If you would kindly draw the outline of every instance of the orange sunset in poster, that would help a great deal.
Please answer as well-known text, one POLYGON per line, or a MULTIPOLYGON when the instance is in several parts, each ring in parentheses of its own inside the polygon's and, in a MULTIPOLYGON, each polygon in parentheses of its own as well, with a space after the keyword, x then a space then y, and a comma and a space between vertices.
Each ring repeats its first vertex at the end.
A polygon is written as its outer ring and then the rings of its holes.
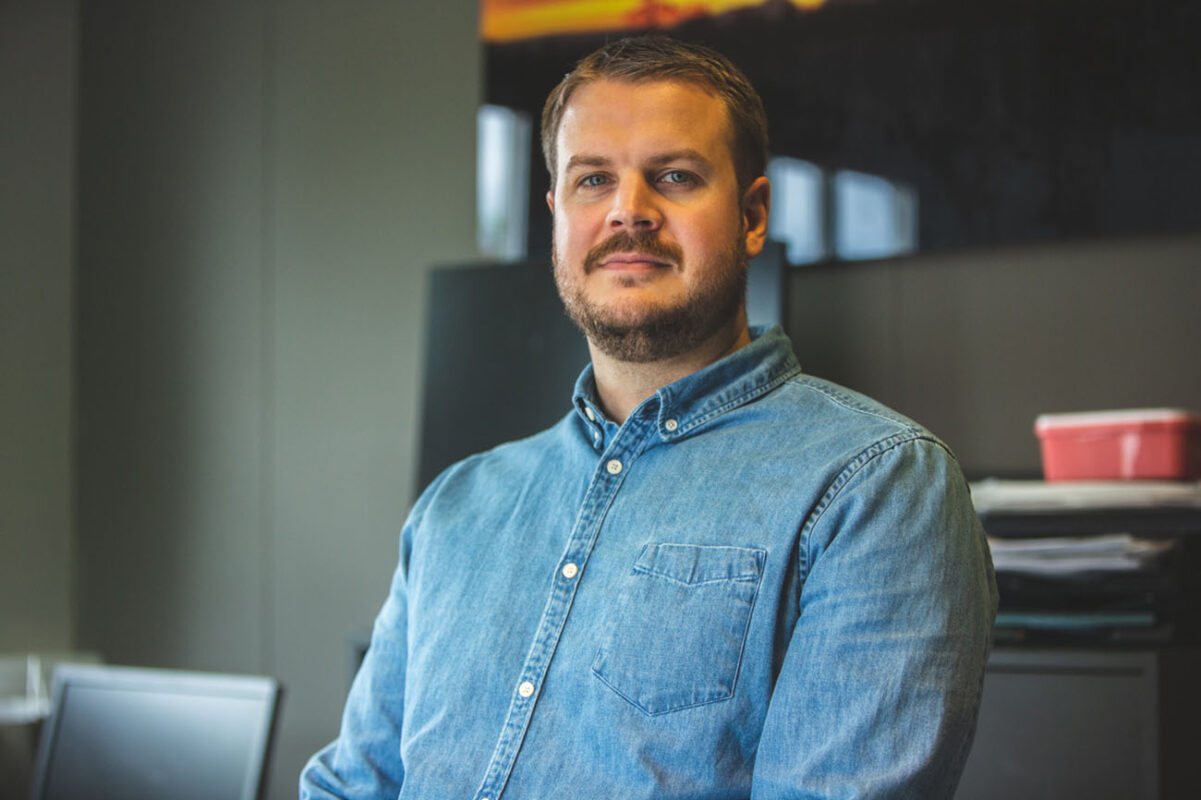
POLYGON ((714 15, 744 7, 761 5, 765 2, 788 2, 801 9, 814 9, 823 5, 827 0, 481 0, 481 36, 486 41, 505 41, 557 34, 610 30, 625 30, 655 27, 668 27, 696 17, 714 15))

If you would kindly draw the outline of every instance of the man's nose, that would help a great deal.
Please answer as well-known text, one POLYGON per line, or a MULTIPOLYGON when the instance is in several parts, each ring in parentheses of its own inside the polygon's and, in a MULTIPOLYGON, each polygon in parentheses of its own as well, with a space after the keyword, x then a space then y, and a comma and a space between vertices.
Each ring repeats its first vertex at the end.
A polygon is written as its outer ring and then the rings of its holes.
POLYGON ((617 189, 613 194, 613 203, 607 217, 608 226, 612 229, 623 229, 631 232, 647 230, 657 230, 661 225, 662 217, 656 201, 655 193, 642 177, 625 179, 620 182, 617 189))

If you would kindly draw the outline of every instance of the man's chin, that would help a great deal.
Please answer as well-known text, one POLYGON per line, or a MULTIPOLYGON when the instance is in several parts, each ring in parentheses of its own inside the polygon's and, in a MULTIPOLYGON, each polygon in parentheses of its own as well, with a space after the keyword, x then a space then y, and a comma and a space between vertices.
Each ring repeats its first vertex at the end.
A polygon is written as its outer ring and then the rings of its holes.
POLYGON ((691 309, 685 306, 678 308, 642 309, 636 313, 626 310, 622 313, 602 313, 600 309, 591 308, 582 314, 572 313, 572 318, 594 347, 613 359, 629 363, 646 363, 674 358, 687 352, 698 345, 708 331, 699 330, 691 309))
POLYGON ((589 315, 595 323, 612 329, 633 332, 639 330, 658 327, 671 320, 687 314, 687 309, 653 304, 621 302, 600 306, 590 306, 589 315))

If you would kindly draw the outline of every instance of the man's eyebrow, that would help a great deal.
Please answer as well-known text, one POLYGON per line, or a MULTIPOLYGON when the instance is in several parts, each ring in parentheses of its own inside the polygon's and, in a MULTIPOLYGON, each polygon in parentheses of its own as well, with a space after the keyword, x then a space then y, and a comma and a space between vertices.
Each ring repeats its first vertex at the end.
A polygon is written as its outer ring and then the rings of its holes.
MULTIPOLYGON (((689 162, 700 165, 708 166, 710 162, 700 151, 690 148, 686 148, 654 155, 647 159, 647 163, 652 166, 661 166, 673 163, 684 162, 689 162)), ((579 168, 593 168, 606 167, 611 163, 609 159, 602 156, 584 155, 573 155, 564 167, 566 173, 579 168)))
POLYGON ((603 167, 609 164, 609 159, 599 156, 577 155, 573 155, 566 164, 564 170, 568 172, 578 168, 588 168, 603 167))
POLYGON ((657 155, 648 160, 650 164, 657 165, 665 165, 671 163, 684 161, 691 162, 703 165, 709 165, 709 160, 701 153, 695 149, 687 148, 657 155))

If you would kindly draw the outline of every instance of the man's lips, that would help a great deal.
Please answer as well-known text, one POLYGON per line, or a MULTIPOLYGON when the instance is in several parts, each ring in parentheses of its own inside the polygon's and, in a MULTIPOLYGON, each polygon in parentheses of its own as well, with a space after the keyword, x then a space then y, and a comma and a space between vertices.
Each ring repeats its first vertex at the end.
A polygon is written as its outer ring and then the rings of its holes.
POLYGON ((600 260, 599 267, 603 269, 616 270, 646 270, 671 267, 671 263, 663 258, 642 253, 630 252, 608 254, 600 260))

